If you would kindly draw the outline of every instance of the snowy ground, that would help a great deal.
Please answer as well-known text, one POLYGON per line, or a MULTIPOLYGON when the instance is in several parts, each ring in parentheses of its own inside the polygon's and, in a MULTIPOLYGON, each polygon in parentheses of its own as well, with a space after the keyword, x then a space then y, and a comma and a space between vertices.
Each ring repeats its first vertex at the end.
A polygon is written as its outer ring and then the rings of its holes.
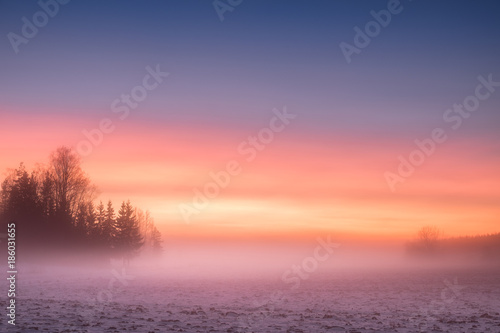
MULTIPOLYGON (((8 325, 4 313, 0 328, 2 332, 251 332, 491 332, 500 332, 500 270, 403 269, 381 272, 359 271, 321 273, 303 281, 297 289, 293 290, 279 278, 214 279, 178 278, 159 272, 153 273, 146 269, 130 268, 124 271, 118 268, 89 272, 81 269, 70 273, 48 268, 37 268, 19 272, 16 327, 8 325)), ((3 296, 2 307, 7 304, 3 296)))

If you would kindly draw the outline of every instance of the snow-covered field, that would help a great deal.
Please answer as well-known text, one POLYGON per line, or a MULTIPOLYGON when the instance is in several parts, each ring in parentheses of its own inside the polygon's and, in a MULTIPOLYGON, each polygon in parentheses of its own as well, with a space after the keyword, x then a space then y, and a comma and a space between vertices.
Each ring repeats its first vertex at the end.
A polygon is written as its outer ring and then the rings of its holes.
MULTIPOLYGON (((318 273, 303 281, 298 288, 292 289, 278 277, 225 279, 217 278, 176 277, 171 274, 131 267, 125 271, 118 268, 89 271, 81 269, 71 271, 53 268, 31 268, 19 273, 15 327, 2 320, 0 328, 2 332, 233 332, 459 332, 500 332, 500 269, 419 269, 411 268, 380 271, 347 270, 318 273)), ((7 304, 2 297, 3 306, 7 304)))

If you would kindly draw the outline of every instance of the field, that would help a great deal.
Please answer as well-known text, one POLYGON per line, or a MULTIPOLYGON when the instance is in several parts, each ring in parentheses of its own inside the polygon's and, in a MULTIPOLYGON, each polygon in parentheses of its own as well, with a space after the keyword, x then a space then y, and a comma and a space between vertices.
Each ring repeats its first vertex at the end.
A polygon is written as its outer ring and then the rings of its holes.
POLYGON ((131 267, 125 270, 118 268, 94 270, 53 268, 33 266, 19 272, 15 327, 2 321, 1 332, 182 332, 358 332, 500 332, 500 269, 437 269, 408 267, 381 271, 357 269, 320 272, 303 281, 298 288, 292 289, 278 277, 200 278, 193 276, 181 278, 165 271, 131 267))

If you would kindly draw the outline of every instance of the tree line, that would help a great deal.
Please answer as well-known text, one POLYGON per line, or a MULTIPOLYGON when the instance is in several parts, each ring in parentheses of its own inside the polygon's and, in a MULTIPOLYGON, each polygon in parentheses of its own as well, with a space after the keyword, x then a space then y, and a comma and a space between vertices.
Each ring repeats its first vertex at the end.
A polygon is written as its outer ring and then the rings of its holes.
POLYGON ((410 256, 424 258, 441 258, 452 257, 465 259, 469 259, 477 261, 498 261, 500 258, 500 233, 487 234, 483 235, 468 236, 445 238, 442 231, 435 226, 423 226, 417 233, 415 239, 406 243, 406 253, 410 256))
POLYGON ((80 252, 101 257, 123 258, 127 262, 141 251, 148 252, 148 255, 160 255, 162 250, 161 236, 150 214, 132 206, 130 201, 123 201, 116 213, 111 200, 104 204, 101 200, 96 206, 97 188, 82 169, 79 156, 68 147, 60 147, 51 154, 47 165, 39 165, 33 170, 29 172, 22 162, 17 169, 9 169, 1 185, 0 196, 0 224, 5 231, 7 223, 16 222, 16 232, 18 236, 19 252, 27 256, 38 254, 44 254, 80 252))

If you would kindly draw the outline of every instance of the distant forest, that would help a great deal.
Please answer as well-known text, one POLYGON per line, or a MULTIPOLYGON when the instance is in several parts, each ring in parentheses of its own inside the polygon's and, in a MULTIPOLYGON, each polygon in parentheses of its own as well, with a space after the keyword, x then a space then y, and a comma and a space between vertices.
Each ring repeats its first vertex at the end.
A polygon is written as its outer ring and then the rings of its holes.
POLYGON ((130 201, 122 202, 117 212, 110 200, 105 204, 101 201, 97 203, 97 188, 81 168, 79 156, 68 147, 61 147, 51 154, 48 165, 38 165, 33 171, 27 171, 22 162, 17 169, 9 169, 1 185, 0 202, 0 233, 5 235, 8 223, 16 223, 17 253, 26 258, 37 257, 41 255, 74 254, 83 254, 100 258, 120 258, 127 262, 142 251, 149 256, 158 256, 162 253, 161 236, 150 214, 132 206, 130 201))
POLYGON ((425 226, 418 231, 415 240, 406 243, 406 249, 408 255, 416 257, 431 258, 453 257, 465 259, 495 261, 500 261, 500 233, 482 235, 447 238, 442 237, 442 233, 437 227, 431 226, 425 226))

